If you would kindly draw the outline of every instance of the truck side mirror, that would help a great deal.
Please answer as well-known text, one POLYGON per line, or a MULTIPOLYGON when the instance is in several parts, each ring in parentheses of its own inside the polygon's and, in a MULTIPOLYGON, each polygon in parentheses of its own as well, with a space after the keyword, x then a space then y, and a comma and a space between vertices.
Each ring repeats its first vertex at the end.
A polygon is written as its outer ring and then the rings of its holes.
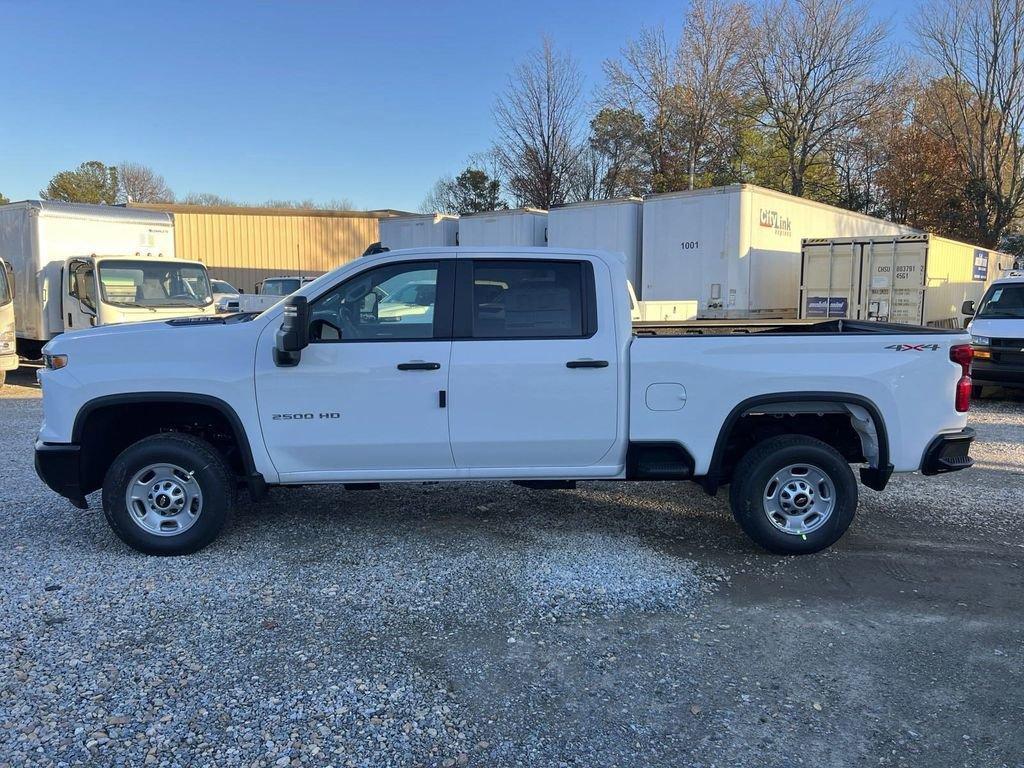
POLYGON ((975 306, 975 302, 972 300, 967 300, 963 302, 961 310, 962 314, 969 316, 974 316, 976 312, 975 306))
POLYGON ((4 261, 3 266, 6 274, 9 293, 12 299, 15 297, 16 288, 14 271, 12 266, 4 261))
POLYGON ((303 296, 292 296, 285 301, 283 320, 282 324, 276 335, 274 355, 275 364, 280 367, 291 367, 297 365, 301 358, 301 352, 309 343, 310 310, 307 298, 303 296))

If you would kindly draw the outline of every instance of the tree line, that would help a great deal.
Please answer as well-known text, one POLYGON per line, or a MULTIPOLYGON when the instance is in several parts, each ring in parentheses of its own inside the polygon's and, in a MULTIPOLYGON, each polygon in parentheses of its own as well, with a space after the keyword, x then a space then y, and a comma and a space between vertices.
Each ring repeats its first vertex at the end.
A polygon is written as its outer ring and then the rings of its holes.
POLYGON ((564 203, 749 182, 995 248, 1018 230, 1024 200, 1024 0, 922 0, 911 24, 909 53, 900 49, 887 22, 872 20, 867 5, 851 0, 691 0, 677 29, 647 28, 603 64, 602 82, 588 95, 577 61, 548 40, 514 68, 493 109, 494 143, 487 152, 471 157, 462 173, 438 180, 422 208, 461 214, 515 205, 548 208, 564 203))
MULTIPOLYGON (((303 210, 353 210, 357 206, 347 198, 337 198, 324 203, 309 199, 299 200, 272 199, 257 203, 242 202, 213 193, 189 193, 180 197, 176 196, 163 177, 149 166, 134 162, 126 162, 115 165, 109 165, 93 159, 82 163, 76 168, 58 172, 38 194, 45 200, 113 205, 130 203, 176 203, 201 206, 291 208, 303 210)), ((7 204, 10 200, 0 193, 0 204, 7 204)))

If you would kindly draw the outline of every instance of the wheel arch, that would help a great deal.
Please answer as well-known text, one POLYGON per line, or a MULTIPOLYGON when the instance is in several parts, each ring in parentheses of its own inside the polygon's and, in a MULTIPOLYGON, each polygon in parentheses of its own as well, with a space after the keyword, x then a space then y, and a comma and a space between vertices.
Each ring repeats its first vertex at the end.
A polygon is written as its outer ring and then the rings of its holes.
MULTIPOLYGON (((76 415, 72 430, 72 443, 81 445, 88 440, 86 429, 91 419, 105 413, 115 413, 139 406, 154 408, 161 406, 172 406, 178 410, 192 405, 199 411, 212 412, 218 414, 230 431, 237 449, 241 473, 251 492, 259 495, 265 488, 265 480, 257 469, 248 436, 241 420, 232 406, 220 398, 199 393, 150 391, 146 392, 122 393, 97 397, 85 403, 76 415)), ((83 471, 83 479, 90 486, 99 487, 88 471, 83 471)))
MULTIPOLYGON (((869 398, 852 393, 805 391, 797 391, 753 396, 742 401, 731 410, 724 421, 717 438, 708 471, 699 481, 708 493, 715 493, 724 482, 725 461, 730 438, 742 418, 759 408, 769 406, 777 412, 780 406, 792 405, 806 410, 808 404, 823 403, 841 406, 855 406, 863 409, 871 420, 877 439, 877 456, 875 464, 860 470, 861 483, 875 490, 883 490, 893 470, 890 460, 889 438, 884 419, 878 406, 869 398)), ((849 411, 852 420, 854 413, 849 411)))

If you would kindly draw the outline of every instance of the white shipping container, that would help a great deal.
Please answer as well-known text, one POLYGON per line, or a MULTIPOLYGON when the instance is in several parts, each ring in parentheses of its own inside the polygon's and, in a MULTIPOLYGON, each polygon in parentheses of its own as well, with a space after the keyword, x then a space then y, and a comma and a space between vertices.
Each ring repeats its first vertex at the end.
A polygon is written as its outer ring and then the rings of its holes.
POLYGON ((642 297, 641 266, 642 226, 642 199, 627 198, 577 203, 554 208, 548 212, 548 246, 555 247, 604 250, 622 254, 625 258, 627 277, 642 297))
POLYGON ((504 211, 497 211, 461 216, 459 222, 459 245, 464 246, 507 247, 536 247, 546 245, 548 218, 548 212, 539 209, 524 208, 504 211))
POLYGON ((425 214, 382 218, 379 223, 380 241, 383 246, 391 250, 425 247, 446 247, 458 245, 459 217, 441 214, 425 214))
POLYGON ((646 300, 688 299, 698 301, 700 318, 785 318, 798 316, 801 246, 803 238, 908 234, 920 232, 913 228, 747 184, 650 196, 644 199, 643 216, 642 297, 646 300))
POLYGON ((961 328, 964 320, 959 310, 965 300, 979 301, 989 284, 1013 263, 1013 257, 1007 254, 929 234, 893 237, 808 239, 803 242, 800 318, 836 317, 954 328, 961 328))

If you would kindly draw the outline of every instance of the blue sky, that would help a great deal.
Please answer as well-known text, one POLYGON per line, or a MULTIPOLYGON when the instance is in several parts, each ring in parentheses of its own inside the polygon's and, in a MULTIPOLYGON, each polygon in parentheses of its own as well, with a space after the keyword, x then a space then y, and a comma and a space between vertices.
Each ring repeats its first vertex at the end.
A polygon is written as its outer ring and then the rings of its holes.
MULTIPOLYGON (((0 59, 4 74, 0 88, 0 192, 15 200, 35 197, 54 173, 88 160, 143 162, 161 172, 176 193, 213 192, 239 200, 349 198, 362 207, 416 209, 435 180, 443 173, 460 170, 468 154, 488 148, 492 138, 491 108, 512 67, 546 34, 578 60, 592 90, 600 82, 600 65, 643 26, 663 23, 674 34, 684 4, 657 0, 647 3, 569 0, 545 2, 526 0, 514 3, 426 2, 323 3, 167 2, 0 3, 0 59)), ((878 14, 892 17, 901 37, 910 2, 875 0, 878 14)))

